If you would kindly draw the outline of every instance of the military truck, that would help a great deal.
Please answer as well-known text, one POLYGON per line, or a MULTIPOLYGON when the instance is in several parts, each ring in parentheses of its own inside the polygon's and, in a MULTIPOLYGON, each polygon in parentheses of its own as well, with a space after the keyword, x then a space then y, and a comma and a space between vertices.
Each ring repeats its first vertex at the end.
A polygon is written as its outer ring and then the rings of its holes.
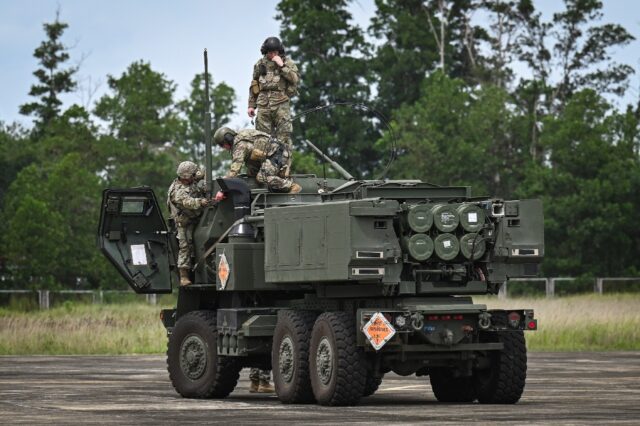
MULTIPOLYGON (((293 175, 303 189, 299 194, 270 193, 249 176, 214 180, 211 171, 211 146, 207 137, 207 190, 210 195, 222 190, 228 196, 221 202, 205 207, 194 235, 195 260, 191 285, 178 288, 177 307, 160 311, 168 337, 167 361, 170 380, 178 393, 187 398, 224 398, 234 390, 242 367, 272 369, 276 395, 284 403, 317 403, 323 405, 354 405, 377 390, 385 374, 428 376, 438 402, 517 403, 524 391, 527 361, 524 331, 538 329, 532 309, 495 310, 473 302, 472 295, 497 294, 506 279, 536 276, 544 254, 542 206, 540 200, 509 200, 472 196, 469 186, 439 186, 417 180, 357 180, 325 156, 343 177, 326 179, 311 175, 293 175)), ((170 293, 177 282, 175 226, 165 221, 153 190, 147 187, 106 190, 103 195, 98 237, 101 250, 138 294, 170 293)))

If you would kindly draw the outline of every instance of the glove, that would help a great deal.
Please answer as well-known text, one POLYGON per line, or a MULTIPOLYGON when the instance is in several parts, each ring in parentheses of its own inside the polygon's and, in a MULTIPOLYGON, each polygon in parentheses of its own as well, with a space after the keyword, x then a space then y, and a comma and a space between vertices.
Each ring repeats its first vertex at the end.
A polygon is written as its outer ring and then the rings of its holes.
POLYGON ((227 198, 226 197, 224 193, 225 192, 219 191, 218 191, 215 196, 214 199, 215 201, 219 202, 227 198))
POLYGON ((204 207, 208 205, 209 204, 209 200, 208 200, 204 198, 200 201, 202 207, 204 207))

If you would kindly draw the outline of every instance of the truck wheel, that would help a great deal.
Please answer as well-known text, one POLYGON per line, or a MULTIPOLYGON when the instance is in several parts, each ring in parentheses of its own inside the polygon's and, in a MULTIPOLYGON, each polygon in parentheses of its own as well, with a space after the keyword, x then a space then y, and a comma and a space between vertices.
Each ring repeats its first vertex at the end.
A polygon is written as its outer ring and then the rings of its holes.
POLYGON ((382 381, 382 377, 376 377, 371 374, 369 374, 366 379, 365 388, 364 387, 363 397, 367 397, 373 395, 378 389, 382 381))
POLYGON ((310 354, 310 368, 311 384, 315 398, 320 405, 337 406, 355 405, 363 395, 367 378, 366 368, 362 352, 357 346, 356 333, 356 328, 353 316, 345 312, 328 312, 322 314, 317 318, 311 335, 310 354))
POLYGON ((504 346, 503 351, 490 351, 490 368, 485 370, 476 370, 475 375, 475 385, 479 402, 487 404, 512 404, 517 402, 523 393, 526 379, 527 360, 525 339, 522 331, 486 333, 484 341, 502 342, 504 346))
POLYGON ((217 332, 215 311, 192 311, 182 317, 178 320, 168 341, 167 358, 168 372, 173 386, 180 395, 187 398, 223 398, 229 395, 236 386, 239 376, 240 367, 235 360, 217 355, 217 332))
POLYGON ((282 403, 308 403, 314 401, 309 375, 309 346, 311 331, 315 317, 314 313, 304 311, 283 310, 279 311, 272 346, 272 368, 276 393, 282 403))
POLYGON ((432 390, 436 398, 439 402, 445 402, 449 403, 454 402, 473 402, 476 398, 473 377, 455 377, 451 368, 432 368, 429 373, 432 390))

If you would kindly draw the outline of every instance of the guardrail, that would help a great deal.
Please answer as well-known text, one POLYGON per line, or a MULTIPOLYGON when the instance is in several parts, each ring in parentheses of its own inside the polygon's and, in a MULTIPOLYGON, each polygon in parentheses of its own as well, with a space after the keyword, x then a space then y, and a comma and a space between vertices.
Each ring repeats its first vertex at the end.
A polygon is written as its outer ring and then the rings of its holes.
MULTIPOLYGON (((111 290, 59 290, 55 291, 51 290, 0 290, 0 294, 37 294, 40 309, 50 309, 51 294, 74 295, 91 295, 92 303, 97 304, 104 303, 104 298, 105 294, 136 294, 129 291, 111 290)), ((550 298, 555 297, 556 289, 556 285, 564 281, 575 281, 577 278, 569 277, 551 277, 547 278, 516 278, 505 281, 501 287, 497 297, 504 299, 508 298, 508 283, 513 282, 545 282, 545 296, 550 298)), ((604 290, 604 284, 607 282, 640 282, 640 277, 595 277, 593 291, 597 294, 603 294, 604 290)), ((147 302, 153 305, 157 304, 157 294, 147 294, 145 298, 147 302)))
MULTIPOLYGON (((498 296, 503 299, 508 298, 508 282, 545 282, 545 291, 546 297, 550 298, 555 297, 556 283, 564 281, 574 281, 577 279, 573 277, 551 277, 547 278, 515 278, 505 281, 501 287, 498 296)), ((593 289, 594 293, 602 295, 604 291, 604 282, 640 282, 640 277, 599 277, 594 279, 594 285, 593 289)))
MULTIPOLYGON (((131 295, 136 294, 129 291, 113 290, 43 290, 0 290, 0 294, 37 294, 38 298, 38 304, 41 309, 50 309, 51 294, 72 295, 91 295, 92 303, 97 304, 104 303, 104 296, 111 294, 127 294, 131 295)), ((157 305, 157 294, 148 294, 144 296, 148 304, 157 305)))

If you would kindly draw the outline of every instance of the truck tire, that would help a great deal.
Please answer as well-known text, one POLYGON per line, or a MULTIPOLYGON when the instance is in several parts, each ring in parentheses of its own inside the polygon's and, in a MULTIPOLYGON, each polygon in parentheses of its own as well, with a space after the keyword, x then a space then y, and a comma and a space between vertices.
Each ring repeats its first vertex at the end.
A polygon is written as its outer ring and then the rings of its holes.
POLYGON ((278 318, 274 334, 271 358, 274 383, 276 394, 282 403, 309 403, 314 401, 309 374, 309 347, 311 332, 316 314, 306 311, 282 310, 278 312, 278 318))
POLYGON ((526 345, 523 331, 510 331, 506 332, 485 333, 484 341, 502 342, 505 348, 500 351, 493 351, 489 354, 491 367, 486 370, 477 370, 474 375, 478 401, 485 404, 514 404, 519 400, 524 390, 526 376, 527 362, 526 345))
POLYGON ((367 397, 373 395, 378 389, 381 383, 383 378, 381 377, 376 377, 372 374, 368 374, 366 380, 365 386, 363 394, 363 397, 367 397))
POLYGON ((451 368, 432 368, 429 373, 431 386, 436 399, 440 402, 453 403, 451 402, 466 403, 472 403, 476 398, 476 394, 474 384, 473 377, 455 377, 451 368))
POLYGON ((223 398, 229 395, 234 389, 239 378, 240 366, 236 361, 228 357, 217 356, 217 338, 216 315, 214 311, 191 311, 178 320, 168 341, 167 358, 168 372, 173 386, 180 395, 187 398, 223 398))
POLYGON ((327 312, 322 314, 317 318, 312 331, 310 349, 310 368, 311 384, 315 398, 320 405, 333 406, 342 406, 355 405, 364 394, 367 377, 365 361, 361 349, 357 348, 356 328, 353 316, 345 312, 327 312))

